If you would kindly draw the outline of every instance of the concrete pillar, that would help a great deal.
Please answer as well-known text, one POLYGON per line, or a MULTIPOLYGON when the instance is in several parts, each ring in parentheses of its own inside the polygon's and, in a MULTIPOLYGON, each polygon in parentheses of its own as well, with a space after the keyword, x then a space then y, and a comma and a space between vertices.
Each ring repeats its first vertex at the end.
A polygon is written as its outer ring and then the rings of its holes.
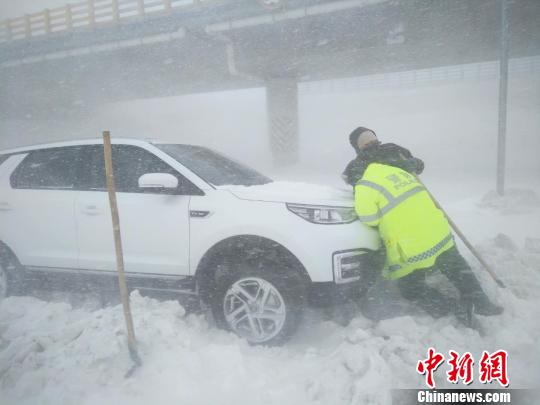
POLYGON ((272 153, 276 165, 286 165, 295 163, 298 159, 298 88, 296 78, 274 78, 266 81, 266 94, 268 125, 268 131, 272 153))

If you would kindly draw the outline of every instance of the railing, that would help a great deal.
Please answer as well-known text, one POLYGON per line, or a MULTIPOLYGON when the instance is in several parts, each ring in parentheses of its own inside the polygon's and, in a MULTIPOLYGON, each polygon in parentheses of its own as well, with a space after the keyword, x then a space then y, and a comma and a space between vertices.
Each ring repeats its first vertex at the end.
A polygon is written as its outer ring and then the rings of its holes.
POLYGON ((63 7, 48 9, 38 13, 28 14, 23 17, 5 20, 0 23, 0 43, 50 34, 55 32, 68 31, 80 27, 91 27, 102 24, 113 23, 126 19, 142 17, 148 14, 161 13, 169 13, 174 9, 198 4, 210 0, 87 0, 79 3, 69 4, 63 7))
MULTIPOLYGON (((413 87, 427 86, 440 83, 470 80, 477 81, 483 79, 493 80, 498 79, 499 71, 499 61, 490 61, 468 64, 444 66, 440 67, 407 71, 369 75, 340 79, 332 79, 301 83, 299 89, 300 95, 319 94, 355 93, 362 90, 380 88, 413 87)), ((531 86, 540 82, 540 56, 513 58, 509 60, 509 71, 511 75, 525 75, 535 82, 531 86)))

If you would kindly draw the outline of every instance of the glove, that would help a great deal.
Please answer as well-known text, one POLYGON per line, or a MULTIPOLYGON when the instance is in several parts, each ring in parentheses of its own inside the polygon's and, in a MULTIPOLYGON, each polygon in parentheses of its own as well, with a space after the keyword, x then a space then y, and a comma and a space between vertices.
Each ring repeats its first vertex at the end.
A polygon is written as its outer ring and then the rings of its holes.
POLYGON ((422 173, 424 168, 424 164, 422 160, 412 157, 414 158, 409 158, 403 161, 401 165, 403 170, 405 170, 410 173, 418 174, 422 173))
POLYGON ((347 166, 344 171, 342 175, 343 180, 348 184, 354 187, 357 183, 362 177, 365 171, 366 167, 366 163, 358 159, 353 159, 347 166))
POLYGON ((412 158, 416 160, 416 164, 417 164, 415 173, 417 174, 421 174, 423 172, 424 168, 424 162, 420 159, 416 158, 412 158))

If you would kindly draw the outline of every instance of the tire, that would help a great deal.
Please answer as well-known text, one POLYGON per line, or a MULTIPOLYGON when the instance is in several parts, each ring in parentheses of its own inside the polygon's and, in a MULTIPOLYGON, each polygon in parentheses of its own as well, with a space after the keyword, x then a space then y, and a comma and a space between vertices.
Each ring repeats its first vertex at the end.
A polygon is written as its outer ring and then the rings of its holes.
POLYGON ((7 297, 9 292, 8 285, 8 280, 7 271, 5 267, 2 262, 2 261, 0 257, 0 300, 1 300, 7 297))
POLYGON ((24 280, 21 266, 10 250, 0 243, 0 299, 2 299, 15 294, 22 289, 24 280))
POLYGON ((287 341, 295 332, 301 320, 305 304, 305 284, 299 274, 292 270, 277 270, 267 265, 243 263, 221 265, 216 272, 215 285, 215 293, 212 298, 211 307, 214 318, 218 327, 231 331, 255 345, 280 345, 287 341))

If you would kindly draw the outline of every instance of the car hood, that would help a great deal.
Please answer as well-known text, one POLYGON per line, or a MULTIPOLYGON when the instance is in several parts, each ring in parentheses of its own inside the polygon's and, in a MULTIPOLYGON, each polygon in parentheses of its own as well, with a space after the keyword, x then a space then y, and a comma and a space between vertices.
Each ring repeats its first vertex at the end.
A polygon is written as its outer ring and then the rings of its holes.
POLYGON ((227 190, 237 197, 244 200, 291 203, 329 206, 354 207, 354 197, 351 189, 343 189, 314 184, 298 182, 282 182, 278 181, 262 185, 250 186, 225 185, 217 188, 227 190))

